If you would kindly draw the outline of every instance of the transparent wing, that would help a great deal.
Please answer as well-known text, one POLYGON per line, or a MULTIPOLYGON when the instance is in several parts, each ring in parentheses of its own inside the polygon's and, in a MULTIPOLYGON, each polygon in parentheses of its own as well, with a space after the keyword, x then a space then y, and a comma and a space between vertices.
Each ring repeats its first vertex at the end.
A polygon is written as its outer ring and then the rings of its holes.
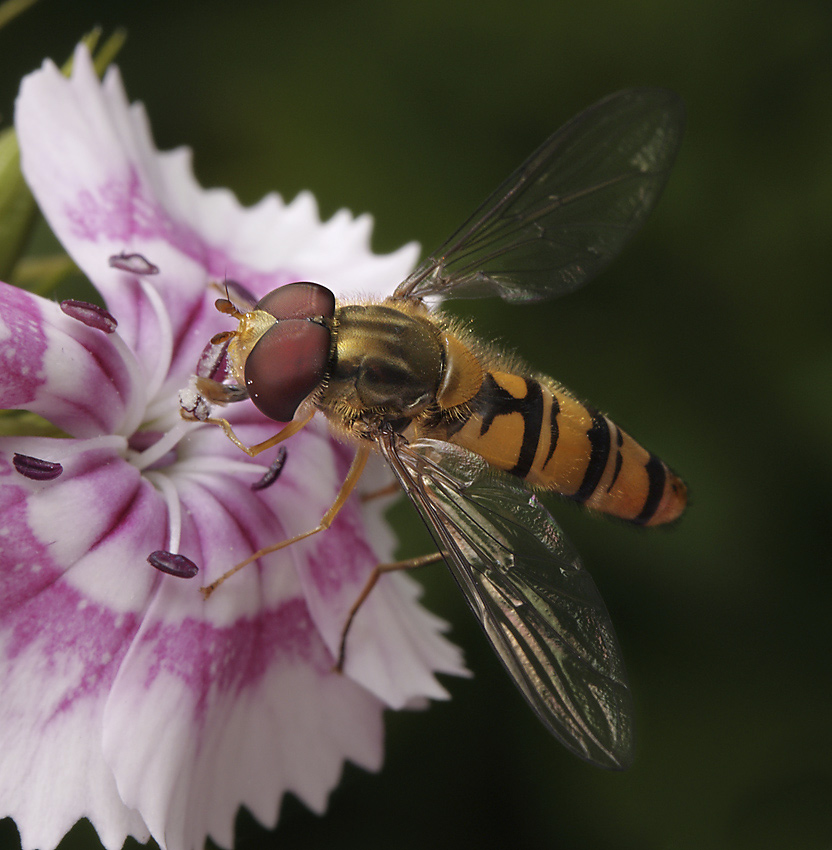
POLYGON ((626 768, 632 756, 631 700, 612 623, 595 584, 550 514, 520 480, 492 470, 481 458, 451 444, 427 439, 398 447, 390 435, 380 437, 381 450, 432 533, 451 570, 506 669, 544 724, 572 751, 591 762, 610 768, 626 768))
POLYGON ((529 302, 565 293, 581 285, 607 265, 640 227, 661 193, 680 143, 684 124, 684 108, 678 95, 662 89, 631 89, 609 96, 573 118, 531 155, 433 255, 429 256, 397 289, 393 297, 478 297, 496 295, 513 302, 529 302))

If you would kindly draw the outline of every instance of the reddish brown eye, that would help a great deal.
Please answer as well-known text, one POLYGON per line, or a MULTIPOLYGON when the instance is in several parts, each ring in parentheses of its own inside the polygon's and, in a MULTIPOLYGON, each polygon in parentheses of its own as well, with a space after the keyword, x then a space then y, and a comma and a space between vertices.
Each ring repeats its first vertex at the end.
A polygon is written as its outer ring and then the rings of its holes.
POLYGON ((279 320, 322 317, 332 318, 334 314, 335 300, 333 293, 322 285, 309 282, 299 282, 286 285, 274 290, 262 298, 257 304, 255 309, 265 311, 279 320))
POLYGON ((244 368, 246 387, 256 407, 267 416, 279 422, 286 422, 292 419, 299 404, 323 380, 330 351, 330 330, 324 326, 305 319, 285 319, 274 324, 258 341, 246 360, 244 368))

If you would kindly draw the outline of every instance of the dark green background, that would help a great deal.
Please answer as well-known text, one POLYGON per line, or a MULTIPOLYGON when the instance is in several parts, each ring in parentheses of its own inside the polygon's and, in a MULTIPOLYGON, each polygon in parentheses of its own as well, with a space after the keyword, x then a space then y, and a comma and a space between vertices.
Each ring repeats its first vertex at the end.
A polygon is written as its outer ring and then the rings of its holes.
MULTIPOLYGON (((638 749, 633 769, 619 775, 586 766, 548 737, 491 657, 453 583, 440 567, 423 572, 430 605, 450 620, 476 677, 447 683, 455 698, 426 712, 388 716, 386 768, 376 776, 350 767, 323 820, 290 799, 275 834, 240 818, 240 848, 669 848, 832 848, 831 590, 832 374, 832 6, 825 0, 677 3, 649 2, 310 2, 287 5, 246 2, 44 2, 0 35, 0 108, 7 114, 20 76, 48 54, 62 61, 90 24, 127 25, 130 39, 120 58, 130 97, 146 101, 160 147, 191 144, 202 183, 232 187, 247 204, 273 189, 288 197, 311 188, 327 216, 342 206, 376 216, 374 247, 387 251, 413 238, 433 248, 554 128, 597 98, 626 86, 648 84, 673 87, 688 103, 688 132, 668 190, 643 232, 602 277, 569 298, 533 309, 468 303, 483 336, 516 344, 527 359, 606 411, 686 477, 693 494, 689 514, 672 531, 640 532, 559 505, 558 513, 605 596, 623 645, 636 701, 638 749)), ((408 553, 429 546, 414 514, 402 508, 395 513, 408 553)), ((15 847, 16 832, 5 822, 5 846, 15 847)), ((72 837, 89 845, 90 831, 82 827, 72 837)))

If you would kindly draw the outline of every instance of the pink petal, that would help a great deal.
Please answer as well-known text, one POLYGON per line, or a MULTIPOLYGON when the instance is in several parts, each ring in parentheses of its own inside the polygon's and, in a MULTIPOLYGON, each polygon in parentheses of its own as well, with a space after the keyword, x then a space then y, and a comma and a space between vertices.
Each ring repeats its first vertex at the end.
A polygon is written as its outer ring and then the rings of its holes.
MULTIPOLYGON (((245 804, 265 825, 275 824, 282 794, 289 790, 321 812, 347 758, 371 770, 381 765, 382 711, 446 695, 434 672, 464 673, 459 652, 440 635, 444 625, 420 608, 416 586, 404 575, 386 576, 360 611, 350 635, 344 676, 332 672, 347 612, 378 561, 390 559, 393 539, 381 520, 382 503, 350 500, 328 532, 263 558, 230 579, 206 603, 198 589, 253 551, 313 527, 336 496, 352 451, 335 443, 318 421, 287 443, 287 464, 271 487, 254 492, 263 464, 246 459, 217 429, 197 428, 140 474, 136 430, 143 420, 163 428, 209 337, 229 323, 213 310, 210 281, 231 277, 258 296, 293 279, 316 279, 336 291, 386 295, 415 261, 415 245, 381 258, 369 250, 371 219, 340 212, 321 225, 313 197, 303 192, 288 206, 275 194, 245 211, 228 190, 203 191, 193 178, 189 151, 157 152, 142 106, 128 104, 116 69, 99 84, 85 49, 78 49, 71 81, 48 62, 24 81, 16 111, 24 172, 56 235, 101 292, 119 327, 110 336, 32 296, 5 294, 6 370, 3 401, 41 414, 82 440, 0 439, 0 511, 12 545, 0 548, 0 674, 18 688, 8 710, 0 705, 0 768, 0 776, 35 776, 39 792, 28 794, 28 779, 9 798, 27 845, 51 846, 76 818, 89 814, 107 846, 118 846, 129 833, 178 850, 201 849, 207 836, 230 846, 236 809, 245 804), (200 566, 201 577, 191 581, 159 573, 145 559, 155 549, 180 553, 200 566), (58 476, 22 475, 11 463, 11 450, 62 466, 58 476), (64 735, 74 735, 73 746, 59 746, 64 735)), ((245 403, 228 412, 241 438, 251 444, 272 434, 275 426, 245 403)))
POLYGON ((82 437, 134 429, 143 399, 136 364, 113 335, 102 332, 64 314, 57 304, 0 282, 0 409, 22 408, 39 414, 67 433, 82 437))
POLYGON ((0 556, 0 618, 12 617, 21 606, 35 599, 56 581, 70 586, 88 600, 112 609, 116 614, 141 612, 162 576, 145 562, 148 553, 164 544, 167 527, 167 511, 155 488, 120 456, 125 447, 125 438, 112 436, 82 441, 65 439, 8 437, 0 439, 0 513, 6 533, 0 556), (18 451, 60 462, 64 471, 58 478, 46 482, 34 481, 18 473, 12 464, 12 453, 18 451))
POLYGON ((141 811, 151 831, 160 843, 176 848, 201 848, 207 835, 223 846, 232 846, 234 817, 240 805, 246 805, 266 826, 275 825, 282 794, 290 790, 314 810, 321 812, 347 758, 371 770, 381 766, 381 704, 350 680, 332 673, 330 660, 315 631, 301 596, 290 595, 280 604, 224 627, 194 616, 175 622, 180 603, 163 590, 153 604, 114 684, 105 715, 103 750, 116 776, 122 800, 141 811))
MULTIPOLYGON (((392 708, 399 709, 425 698, 447 699, 447 692, 435 678, 435 672, 467 675, 458 649, 439 634, 446 628, 444 623, 426 612, 418 605, 419 587, 404 575, 382 576, 359 610, 349 632, 346 646, 345 673, 369 689, 392 708)), ((393 562, 392 547, 371 548, 365 525, 367 513, 374 510, 380 513, 387 505, 369 503, 363 509, 358 498, 354 497, 342 508, 330 529, 315 536, 300 572, 306 598, 319 629, 333 656, 337 657, 343 631, 348 615, 376 564, 393 562)), ((336 479, 339 483, 345 476, 352 449, 336 444, 336 479)))
MULTIPOLYGON (((281 795, 289 789, 314 809, 321 812, 347 758, 372 770, 381 765, 381 703, 352 681, 332 672, 332 659, 312 622, 289 555, 273 555, 267 568, 252 568, 231 580, 205 603, 194 582, 165 582, 153 600, 114 683, 104 720, 104 747, 125 803, 140 810, 156 840, 177 848, 201 847, 207 834, 226 847, 231 844, 234 815, 242 803, 267 825, 275 824, 281 795)), ((259 541, 265 516, 251 496, 251 513, 230 514, 221 496, 237 505, 251 489, 232 479, 215 491, 204 486, 213 479, 181 476, 176 481, 183 508, 182 549, 198 557, 208 578, 259 541)))
MULTIPOLYGON (((353 449, 332 441, 324 423, 317 420, 286 442, 287 459, 278 481, 258 495, 250 490, 250 482, 239 477, 204 479, 200 496, 181 494, 190 515, 203 515, 208 507, 203 500, 210 494, 235 521, 242 532, 238 545, 232 547, 227 533, 221 559, 215 557, 220 549, 194 536, 202 552, 181 551, 201 564, 205 558, 204 581, 208 583, 255 550, 314 528, 337 495, 352 457, 353 449)), ((337 660, 342 633, 349 612, 377 563, 392 561, 393 537, 382 525, 381 514, 387 505, 375 500, 362 507, 356 494, 344 506, 330 529, 263 559, 263 566, 248 566, 219 589, 209 604, 226 594, 256 599, 258 593, 271 602, 270 590, 290 568, 298 574, 311 617, 330 654, 330 665, 337 660), (369 537, 366 528, 368 519, 377 533, 369 537)), ((403 576, 382 578, 359 612, 348 637, 345 674, 371 691, 389 707, 400 708, 423 698, 447 698, 446 690, 435 679, 435 672, 467 675, 458 649, 443 638, 444 624, 420 608, 415 584, 403 576)), ((212 452, 230 457, 241 455, 217 429, 200 432, 199 451, 205 465, 210 467, 212 452)), ((252 442, 269 436, 269 430, 248 434, 252 442)))
POLYGON ((130 553, 141 553, 146 542, 152 542, 154 525, 160 540, 167 522, 156 495, 115 452, 125 444, 123 438, 105 437, 84 442, 38 438, 5 438, 0 441, 0 509, 3 543, 0 553, 0 675, 4 688, 0 709, 0 777, 4 812, 17 820, 24 848, 53 847, 80 816, 90 817, 106 847, 119 848, 129 834, 145 841, 148 834, 142 818, 122 803, 100 745, 104 706, 122 659, 130 646, 158 574, 130 553), (17 474, 11 462, 9 446, 39 457, 51 456, 61 461, 64 473, 52 482, 36 482, 17 474))
POLYGON ((54 847, 81 816, 91 818, 105 847, 117 850, 129 834, 144 842, 149 834, 140 815, 124 806, 100 746, 103 711, 109 689, 136 624, 133 620, 87 603, 82 594, 57 580, 34 599, 0 619, 0 673, 4 689, 0 710, 0 795, 3 801, 3 813, 16 819, 24 850, 54 847))

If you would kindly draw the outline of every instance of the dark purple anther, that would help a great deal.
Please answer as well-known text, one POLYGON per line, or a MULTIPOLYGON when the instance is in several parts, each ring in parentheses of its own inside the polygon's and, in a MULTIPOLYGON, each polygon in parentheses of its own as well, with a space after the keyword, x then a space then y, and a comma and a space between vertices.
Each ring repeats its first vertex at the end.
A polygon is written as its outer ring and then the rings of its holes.
POLYGON ((277 480, 280 475, 286 460, 287 451, 285 446, 279 446, 276 457, 264 475, 258 481, 251 485, 251 489, 256 491, 264 489, 270 486, 277 480))
POLYGON ((73 299, 66 299, 60 303, 61 310, 67 315, 90 327, 108 334, 113 333, 117 327, 117 321, 108 311, 101 307, 91 303, 73 299))
POLYGON ((37 481, 47 481, 54 480, 62 474, 63 468, 60 463, 33 457, 18 453, 15 453, 13 457, 13 464, 18 473, 29 479, 37 481))
POLYGON ((158 550, 151 553, 147 559, 150 564, 161 572, 180 578, 190 579, 196 576, 200 569, 188 558, 180 554, 173 553, 163 550, 158 550))
POLYGON ((150 275, 159 273, 159 268, 147 260, 143 255, 136 253, 129 254, 122 252, 121 254, 115 255, 109 257, 109 265, 114 268, 124 271, 139 275, 150 275))

